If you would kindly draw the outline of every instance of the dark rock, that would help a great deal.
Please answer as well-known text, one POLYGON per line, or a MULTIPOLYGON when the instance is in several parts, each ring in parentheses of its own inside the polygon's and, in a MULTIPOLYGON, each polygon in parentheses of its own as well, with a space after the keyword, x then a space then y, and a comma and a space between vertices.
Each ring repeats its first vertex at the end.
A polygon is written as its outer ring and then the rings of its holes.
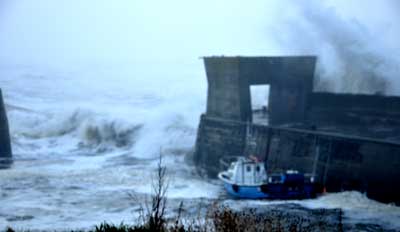
POLYGON ((9 167, 12 162, 12 154, 10 137, 9 130, 8 121, 7 117, 4 103, 2 93, 0 88, 0 168, 4 168, 9 167))

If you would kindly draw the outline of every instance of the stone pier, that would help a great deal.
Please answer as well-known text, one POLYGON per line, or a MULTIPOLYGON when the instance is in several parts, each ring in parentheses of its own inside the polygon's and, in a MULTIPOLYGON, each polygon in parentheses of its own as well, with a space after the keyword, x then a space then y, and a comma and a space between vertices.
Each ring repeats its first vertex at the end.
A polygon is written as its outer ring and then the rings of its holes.
POLYGON ((12 161, 12 153, 10 137, 8 121, 7 117, 6 110, 1 89, 0 90, 0 168, 3 167, 3 168, 8 166, 12 161))
POLYGON ((199 170, 214 178, 220 169, 220 162, 221 157, 255 155, 264 159, 269 172, 294 169, 304 172, 312 172, 316 174, 320 183, 329 191, 354 190, 366 192, 369 197, 385 202, 393 202, 400 203, 400 187, 397 182, 400 176, 400 97, 392 96, 322 93, 313 91, 314 73, 316 57, 310 56, 297 56, 293 57, 208 57, 204 58, 208 83, 207 111, 201 116, 194 156, 194 160, 199 170), (251 103, 250 85, 270 84, 270 94, 265 103, 268 107, 268 124, 253 123, 253 113, 251 103), (249 138, 253 145, 249 146, 249 138))

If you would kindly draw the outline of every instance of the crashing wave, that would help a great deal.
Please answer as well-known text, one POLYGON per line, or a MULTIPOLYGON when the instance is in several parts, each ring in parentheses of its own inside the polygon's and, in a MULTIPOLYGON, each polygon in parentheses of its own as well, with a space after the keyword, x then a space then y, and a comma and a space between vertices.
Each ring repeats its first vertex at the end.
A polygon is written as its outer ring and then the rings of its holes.
POLYGON ((136 134, 142 127, 142 125, 132 125, 121 121, 115 120, 109 120, 103 119, 99 120, 93 119, 86 119, 83 123, 79 128, 80 134, 80 138, 82 139, 83 145, 88 146, 97 146, 104 143, 108 145, 112 145, 116 147, 129 147, 133 144, 136 139, 136 134))
POLYGON ((49 115, 43 114, 32 115, 31 113, 27 115, 23 112, 13 113, 11 120, 19 121, 10 125, 17 125, 11 128, 12 138, 13 142, 21 146, 20 140, 48 140, 53 142, 62 139, 60 138, 70 137, 70 139, 64 140, 60 143, 67 141, 75 142, 79 148, 85 148, 101 150, 105 147, 110 148, 128 148, 132 146, 136 140, 136 135, 143 125, 140 124, 130 123, 120 119, 111 118, 104 115, 97 114, 87 110, 78 109, 71 112, 54 114, 49 115))
POLYGON ((196 129, 188 123, 185 117, 179 114, 173 113, 165 113, 160 115, 149 113, 148 117, 143 117, 131 119, 128 117, 124 119, 113 117, 110 113, 102 114, 93 111, 82 109, 76 109, 71 111, 48 114, 38 113, 34 114, 23 111, 16 111, 10 112, 12 142, 17 151, 22 153, 35 151, 44 153, 48 153, 68 151, 82 151, 79 153, 102 153, 117 149, 130 150, 135 157, 144 158, 158 157, 161 148, 165 153, 183 154, 187 154, 193 147, 196 135, 196 129))

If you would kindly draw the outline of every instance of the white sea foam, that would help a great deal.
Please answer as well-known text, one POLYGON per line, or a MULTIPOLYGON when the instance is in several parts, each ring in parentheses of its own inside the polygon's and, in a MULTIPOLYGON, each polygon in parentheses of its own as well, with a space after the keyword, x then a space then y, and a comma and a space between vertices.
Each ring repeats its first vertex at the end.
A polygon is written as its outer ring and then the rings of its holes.
MULTIPOLYGON (((9 109, 8 113, 15 161, 11 169, 0 171, 0 192, 0 228, 9 225, 18 228, 45 229, 87 228, 104 220, 118 223, 122 221, 132 222, 136 212, 132 212, 137 206, 127 193, 140 195, 152 193, 151 183, 161 149, 163 153, 171 181, 168 193, 169 199, 178 199, 215 198, 220 190, 220 186, 201 179, 184 162, 184 156, 193 149, 198 119, 203 107, 204 99, 202 94, 191 95, 205 91, 200 89, 186 90, 182 87, 176 91, 158 91, 158 85, 144 85, 133 94, 128 80, 128 87, 118 81, 110 83, 109 79, 104 76, 96 79, 97 83, 94 87, 86 80, 64 77, 68 75, 54 73, 46 75, 45 72, 28 69, 2 70, 5 78, 0 81, 9 109), (63 77, 57 78, 58 84, 66 89, 56 89, 52 80, 54 76, 63 77), (191 101, 182 101, 183 96, 191 96, 191 101)), ((184 85, 181 81, 174 86, 184 85)), ((138 84, 142 81, 132 82, 138 84)))
POLYGON ((334 193, 328 194, 319 198, 315 200, 310 200, 302 201, 299 203, 306 207, 313 208, 339 208, 343 209, 348 220, 356 222, 371 223, 375 223, 380 225, 384 225, 385 228, 396 229, 400 229, 400 207, 398 207, 393 204, 386 204, 375 201, 368 198, 363 194, 359 192, 349 191, 351 192, 334 193))

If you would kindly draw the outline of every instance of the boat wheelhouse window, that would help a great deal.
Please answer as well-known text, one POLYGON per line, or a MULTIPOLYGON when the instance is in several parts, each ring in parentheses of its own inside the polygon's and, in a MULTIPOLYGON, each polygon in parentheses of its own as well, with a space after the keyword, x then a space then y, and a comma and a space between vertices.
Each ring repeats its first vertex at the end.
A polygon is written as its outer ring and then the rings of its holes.
POLYGON ((251 167, 250 166, 246 166, 246 171, 249 172, 251 171, 251 167))
POLYGON ((258 165, 256 168, 256 172, 260 172, 260 167, 258 165))

